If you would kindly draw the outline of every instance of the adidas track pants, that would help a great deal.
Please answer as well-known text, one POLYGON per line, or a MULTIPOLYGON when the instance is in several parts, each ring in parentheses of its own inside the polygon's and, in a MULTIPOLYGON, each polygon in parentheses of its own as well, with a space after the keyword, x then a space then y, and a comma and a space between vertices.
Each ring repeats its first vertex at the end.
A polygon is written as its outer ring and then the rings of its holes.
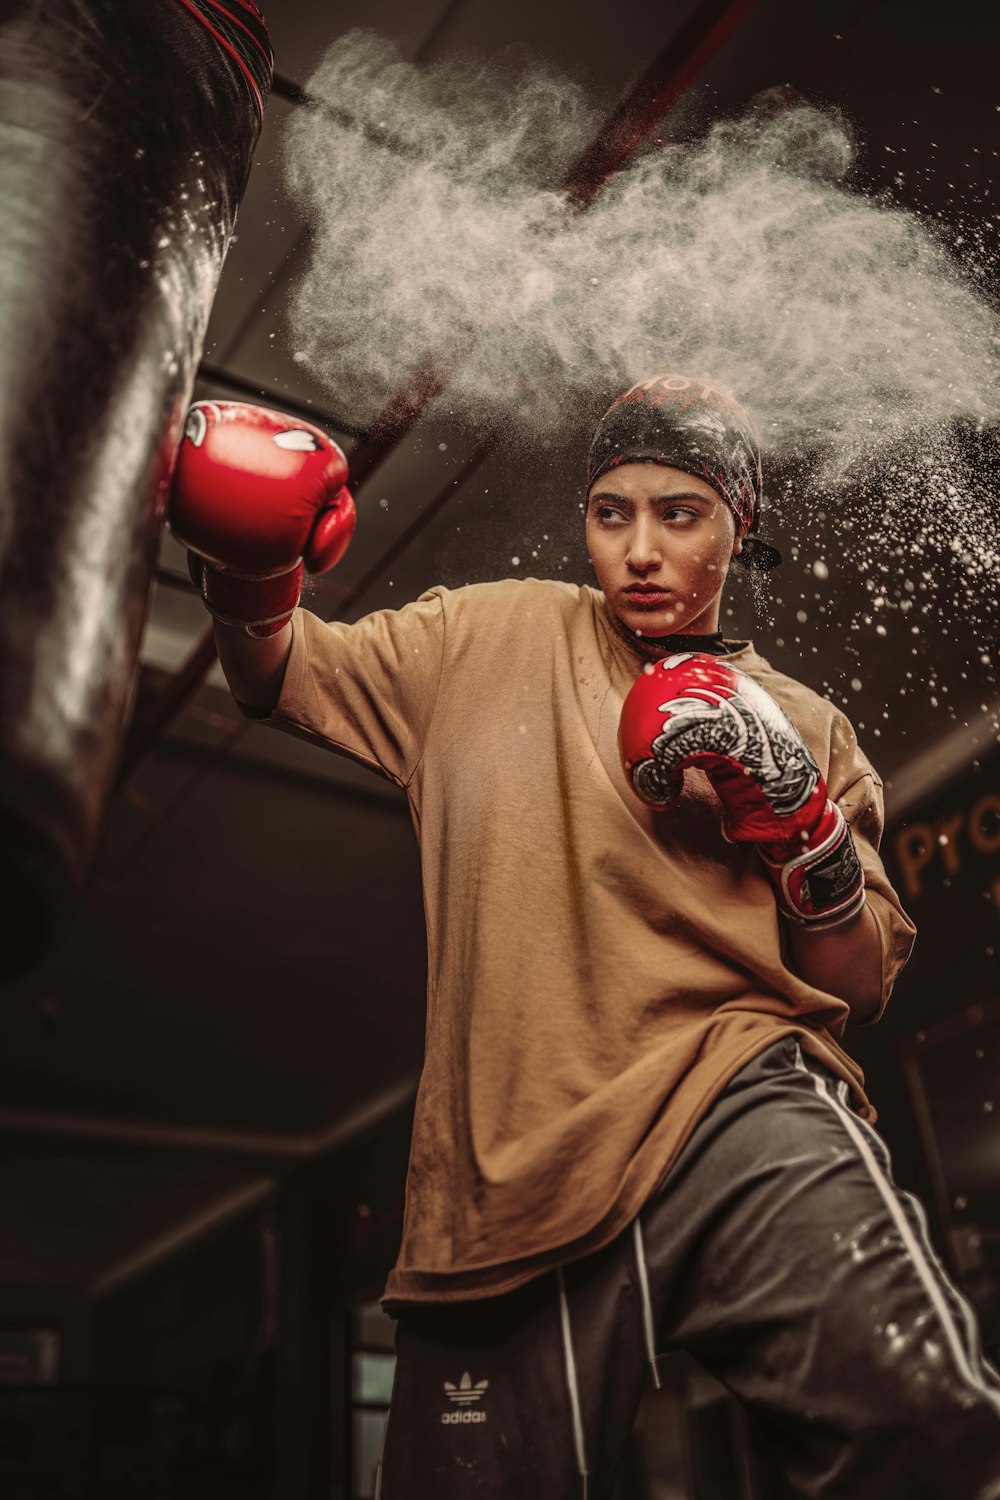
POLYGON ((778 1461, 789 1495, 815 1500, 1000 1500, 1000 1378, 981 1355, 974 1315, 929 1248, 922 1208, 892 1183, 885 1144, 849 1109, 845 1086, 786 1037, 747 1064, 714 1105, 637 1221, 610 1246, 499 1298, 403 1310, 398 1323, 396 1374, 377 1495, 384 1500, 604 1500, 611 1490, 646 1378, 657 1380, 657 1355, 680 1347, 688 1351, 742 1400, 768 1453, 778 1461))

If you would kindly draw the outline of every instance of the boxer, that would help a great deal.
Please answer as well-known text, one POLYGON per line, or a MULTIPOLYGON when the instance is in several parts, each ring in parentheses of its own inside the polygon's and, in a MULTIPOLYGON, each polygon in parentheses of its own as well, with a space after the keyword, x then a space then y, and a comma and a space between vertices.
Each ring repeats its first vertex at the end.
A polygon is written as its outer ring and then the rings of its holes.
POLYGON ((973 1314, 930 1250, 921 1206, 895 1185, 860 1071, 842 1044, 845 1026, 877 1021, 914 936, 877 853, 882 823, 882 783, 838 708, 720 629, 720 600, 731 566, 776 567, 779 554, 759 537, 762 469, 750 416, 717 384, 673 372, 651 377, 621 395, 596 426, 586 483, 586 535, 598 587, 532 578, 428 591, 403 607, 328 625, 297 605, 300 568, 322 569, 341 555, 354 522, 342 456, 317 429, 242 407, 202 404, 191 418, 178 470, 172 524, 194 553, 229 683, 244 713, 364 763, 405 791, 419 832, 428 934, 427 1043, 414 1121, 402 1242, 383 1300, 398 1320, 397 1367, 379 1481, 381 1500, 559 1500, 610 1496, 643 1386, 668 1350, 687 1349, 741 1399, 792 1495, 837 1500, 1000 1497, 1000 1379, 981 1354, 973 1314))

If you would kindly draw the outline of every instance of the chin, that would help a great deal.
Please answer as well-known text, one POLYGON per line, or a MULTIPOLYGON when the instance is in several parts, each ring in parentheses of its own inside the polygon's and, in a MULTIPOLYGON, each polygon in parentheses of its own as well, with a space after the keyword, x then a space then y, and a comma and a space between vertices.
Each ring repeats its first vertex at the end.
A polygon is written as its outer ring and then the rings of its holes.
POLYGON ((628 608, 618 612, 618 617, 633 632, 656 637, 677 633, 688 633, 689 629, 682 617, 675 611, 668 614, 663 611, 648 611, 636 608, 628 608))
POLYGON ((721 629, 721 625, 714 625, 702 615, 689 617, 676 611, 670 614, 664 611, 650 612, 634 609, 618 612, 618 617, 631 632, 644 636, 659 638, 675 635, 685 636, 710 635, 721 629))

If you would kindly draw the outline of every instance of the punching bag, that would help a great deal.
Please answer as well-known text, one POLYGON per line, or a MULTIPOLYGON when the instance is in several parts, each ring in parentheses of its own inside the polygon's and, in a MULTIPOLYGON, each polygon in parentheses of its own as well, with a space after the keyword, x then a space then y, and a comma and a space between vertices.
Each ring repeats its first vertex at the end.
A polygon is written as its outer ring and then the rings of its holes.
POLYGON ((217 281, 262 122, 273 66, 264 19, 247 0, 6 0, 0 19, 0 923, 0 981, 22 971, 46 951, 73 901, 93 852, 120 749, 170 471, 192 388, 217 281))

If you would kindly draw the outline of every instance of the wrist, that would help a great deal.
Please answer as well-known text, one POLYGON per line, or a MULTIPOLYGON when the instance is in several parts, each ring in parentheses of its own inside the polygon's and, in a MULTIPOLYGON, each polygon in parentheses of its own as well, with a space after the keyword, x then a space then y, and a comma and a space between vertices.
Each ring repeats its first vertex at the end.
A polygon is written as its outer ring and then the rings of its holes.
POLYGON ((201 558, 197 570, 197 581, 203 602, 214 618, 222 624, 240 628, 253 637, 265 637, 278 633, 289 620, 300 600, 304 564, 300 559, 283 571, 262 575, 250 575, 227 569, 201 558))
POLYGON ((783 845, 758 845, 758 850, 774 885, 780 910, 792 923, 815 930, 826 929, 843 924, 856 917, 865 905, 864 878, 848 825, 839 807, 828 799, 819 822, 811 833, 803 833, 800 842, 783 845))

